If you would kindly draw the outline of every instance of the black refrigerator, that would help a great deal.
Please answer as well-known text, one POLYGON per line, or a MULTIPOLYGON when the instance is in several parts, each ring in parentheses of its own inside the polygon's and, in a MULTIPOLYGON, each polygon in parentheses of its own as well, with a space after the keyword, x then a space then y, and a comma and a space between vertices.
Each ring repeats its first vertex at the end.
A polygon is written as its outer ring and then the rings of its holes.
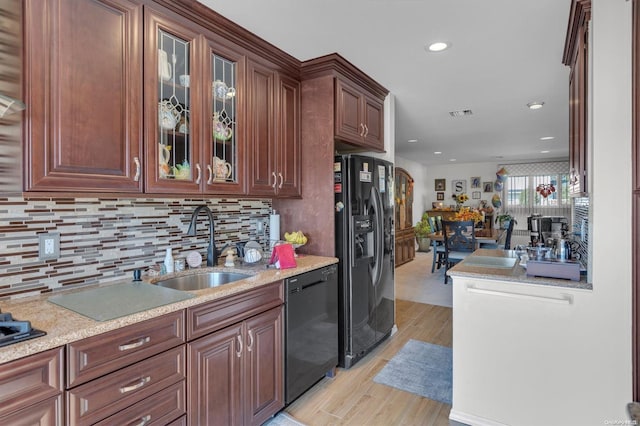
POLYGON ((335 157, 334 172, 336 256, 339 260, 338 274, 339 302, 339 366, 349 368, 391 334, 394 323, 394 228, 393 163, 375 158, 352 154, 335 157))

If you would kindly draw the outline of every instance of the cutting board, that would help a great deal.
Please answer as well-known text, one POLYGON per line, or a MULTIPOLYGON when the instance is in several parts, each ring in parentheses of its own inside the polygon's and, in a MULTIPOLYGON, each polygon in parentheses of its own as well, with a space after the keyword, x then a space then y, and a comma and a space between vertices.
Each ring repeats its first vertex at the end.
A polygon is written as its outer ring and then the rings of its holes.
POLYGON ((49 297, 48 301, 97 321, 106 321, 192 298, 193 294, 182 291, 161 287, 146 283, 126 283, 85 290, 73 293, 56 295, 49 297))

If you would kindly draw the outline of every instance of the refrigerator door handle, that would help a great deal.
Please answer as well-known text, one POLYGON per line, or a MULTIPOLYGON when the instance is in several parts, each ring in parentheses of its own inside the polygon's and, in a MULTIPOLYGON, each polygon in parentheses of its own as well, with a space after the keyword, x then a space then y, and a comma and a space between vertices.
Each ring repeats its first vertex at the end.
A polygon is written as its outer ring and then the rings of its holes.
POLYGON ((383 221, 382 200, 379 190, 375 186, 371 188, 371 193, 372 207, 374 211, 375 222, 374 237, 375 238, 374 247, 375 252, 373 269, 372 274, 373 285, 377 286, 380 281, 382 272, 383 250, 383 231, 384 225, 383 221))

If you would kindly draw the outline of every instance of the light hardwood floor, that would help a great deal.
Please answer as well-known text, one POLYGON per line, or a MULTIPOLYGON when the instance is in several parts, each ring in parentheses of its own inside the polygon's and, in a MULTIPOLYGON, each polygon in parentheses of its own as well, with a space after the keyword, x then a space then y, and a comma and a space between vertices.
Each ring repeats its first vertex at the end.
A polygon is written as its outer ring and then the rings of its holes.
POLYGON ((425 304, 403 300, 396 300, 396 323, 399 330, 385 341, 366 357, 348 370, 339 369, 335 378, 324 378, 285 410, 292 416, 310 426, 333 425, 379 425, 383 426, 398 425, 450 425, 448 417, 451 406, 391 387, 373 382, 373 378, 393 355, 411 338, 444 346, 452 347, 452 308, 425 304))

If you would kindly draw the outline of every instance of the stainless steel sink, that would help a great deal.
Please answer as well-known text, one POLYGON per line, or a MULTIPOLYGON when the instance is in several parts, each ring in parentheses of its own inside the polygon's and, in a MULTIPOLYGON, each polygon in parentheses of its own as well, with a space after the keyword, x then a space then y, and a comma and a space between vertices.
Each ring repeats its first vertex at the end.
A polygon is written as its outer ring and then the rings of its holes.
POLYGON ((239 273, 215 271, 205 273, 176 277, 156 282, 156 285, 183 291, 190 291, 216 287, 246 278, 250 277, 251 275, 239 273))

